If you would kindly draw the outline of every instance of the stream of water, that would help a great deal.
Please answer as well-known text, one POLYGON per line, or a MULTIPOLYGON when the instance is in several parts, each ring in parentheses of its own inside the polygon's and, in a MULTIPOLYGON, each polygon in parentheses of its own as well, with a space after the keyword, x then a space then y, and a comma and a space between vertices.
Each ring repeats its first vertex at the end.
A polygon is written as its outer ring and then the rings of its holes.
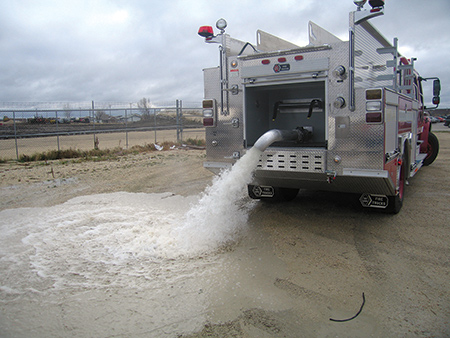
MULTIPOLYGON (((36 329, 30 321, 35 317, 37 322, 42 314, 30 307, 30 302, 36 301, 41 305, 57 303, 56 298, 88 292, 103 293, 112 289, 121 290, 125 298, 134 299, 137 292, 153 290, 147 301, 153 305, 152 316, 155 326, 163 326, 177 318, 182 321, 188 314, 179 305, 187 302, 191 311, 202 313, 205 300, 200 285, 214 279, 221 260, 218 250, 235 242, 246 228, 248 211, 252 208, 253 202, 246 199, 246 185, 250 180, 260 155, 258 150, 251 150, 229 170, 214 178, 212 184, 199 196, 184 197, 171 194, 117 193, 86 196, 74 198, 63 204, 45 208, 31 208, 11 209, 0 212, 0 302, 3 306, 0 327, 10 328, 14 335, 21 336, 16 330, 32 327, 35 333, 36 329), (20 323, 9 322, 7 318, 26 316, 20 323)), ((44 331, 41 336, 46 336, 50 331, 44 331)), ((83 300, 92 306, 92 300, 83 300)))

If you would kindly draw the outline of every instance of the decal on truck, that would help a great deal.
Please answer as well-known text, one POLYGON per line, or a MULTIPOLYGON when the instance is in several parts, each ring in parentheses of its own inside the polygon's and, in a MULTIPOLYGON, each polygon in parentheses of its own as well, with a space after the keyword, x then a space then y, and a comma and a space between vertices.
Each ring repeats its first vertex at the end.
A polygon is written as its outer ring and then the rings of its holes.
POLYGON ((274 72, 277 73, 284 71, 289 71, 290 69, 290 64, 275 64, 273 68, 274 72))

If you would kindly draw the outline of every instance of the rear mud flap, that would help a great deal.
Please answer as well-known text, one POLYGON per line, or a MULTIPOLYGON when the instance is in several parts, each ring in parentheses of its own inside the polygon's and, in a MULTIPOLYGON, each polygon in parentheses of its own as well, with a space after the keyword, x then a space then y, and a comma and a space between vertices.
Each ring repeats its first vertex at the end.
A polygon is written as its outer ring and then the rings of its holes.
POLYGON ((273 187, 269 186, 251 186, 251 193, 257 198, 273 198, 275 194, 275 191, 273 187))
POLYGON ((365 193, 361 195, 360 199, 359 199, 362 206, 365 207, 384 209, 386 209, 387 208, 389 204, 389 200, 388 196, 384 195, 381 195, 365 193))

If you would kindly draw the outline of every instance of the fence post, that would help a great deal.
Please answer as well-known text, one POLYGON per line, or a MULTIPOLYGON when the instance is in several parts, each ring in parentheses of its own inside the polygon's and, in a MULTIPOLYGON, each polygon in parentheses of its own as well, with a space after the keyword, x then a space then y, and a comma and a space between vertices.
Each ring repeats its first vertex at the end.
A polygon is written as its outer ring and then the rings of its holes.
POLYGON ((155 145, 157 142, 157 122, 156 113, 156 109, 153 109, 149 108, 151 112, 152 111, 153 111, 154 117, 154 129, 155 141, 155 145))
POLYGON ((182 142, 183 139, 182 134, 183 130, 182 117, 182 100, 178 100, 177 98, 176 103, 176 115, 177 135, 177 141, 178 143, 182 142))
POLYGON ((57 147, 59 153, 60 150, 59 133, 58 126, 59 123, 58 118, 58 111, 55 111, 56 118, 55 116, 56 121, 56 125, 57 141, 57 147))
POLYGON ((95 127, 95 113, 94 106, 94 102, 92 99, 92 111, 93 127, 93 134, 94 148, 95 150, 98 149, 98 143, 96 138, 95 127))
POLYGON ((180 100, 179 102, 179 106, 180 122, 180 137, 182 143, 183 140, 183 117, 182 104, 182 100, 180 100))
POLYGON ((17 161, 19 161, 18 144, 17 140, 17 136, 16 119, 15 112, 13 112, 13 116, 14 130, 15 147, 16 151, 16 157, 17 161))
MULTIPOLYGON (((126 140, 126 149, 128 149, 128 122, 127 124, 128 120, 128 116, 127 111, 129 110, 125 109, 125 124, 126 140)), ((131 108, 131 103, 130 106, 131 108)))

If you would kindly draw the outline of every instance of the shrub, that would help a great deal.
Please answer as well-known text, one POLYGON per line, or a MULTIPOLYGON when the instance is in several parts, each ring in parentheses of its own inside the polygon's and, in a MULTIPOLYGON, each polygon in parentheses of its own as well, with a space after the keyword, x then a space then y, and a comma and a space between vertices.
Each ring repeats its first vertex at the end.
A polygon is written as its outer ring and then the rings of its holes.
MULTIPOLYGON (((73 159, 75 158, 89 160, 101 160, 123 156, 129 154, 136 154, 148 152, 152 152, 157 150, 154 144, 150 144, 132 146, 129 150, 119 147, 112 149, 92 149, 87 151, 71 149, 59 150, 52 150, 41 153, 36 153, 29 155, 22 154, 19 158, 19 162, 46 161, 64 159, 73 159)), ((195 139, 189 138, 183 143, 188 145, 199 146, 205 146, 205 140, 201 139, 195 139)), ((163 146, 163 150, 168 150, 172 147, 181 145, 176 143, 166 141, 158 145, 163 146)))

